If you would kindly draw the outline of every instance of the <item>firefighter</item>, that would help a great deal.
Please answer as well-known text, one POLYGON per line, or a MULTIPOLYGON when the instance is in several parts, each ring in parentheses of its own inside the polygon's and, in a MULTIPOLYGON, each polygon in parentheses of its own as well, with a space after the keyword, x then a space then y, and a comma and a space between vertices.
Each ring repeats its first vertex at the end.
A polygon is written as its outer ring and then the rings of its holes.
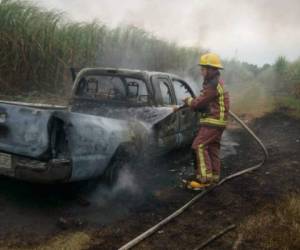
POLYGON ((226 127, 229 108, 229 98, 228 94, 224 89, 224 83, 220 78, 220 70, 224 68, 218 55, 213 53, 208 53, 201 56, 199 62, 201 73, 204 79, 203 88, 199 96, 195 98, 191 97, 184 99, 185 104, 195 111, 200 113, 200 128, 197 135, 194 140, 192 145, 195 155, 195 160, 196 178, 190 181, 186 181, 187 187, 194 190, 200 190, 205 188, 214 183, 219 182, 221 169, 219 152, 220 154, 220 143, 223 132, 226 127))

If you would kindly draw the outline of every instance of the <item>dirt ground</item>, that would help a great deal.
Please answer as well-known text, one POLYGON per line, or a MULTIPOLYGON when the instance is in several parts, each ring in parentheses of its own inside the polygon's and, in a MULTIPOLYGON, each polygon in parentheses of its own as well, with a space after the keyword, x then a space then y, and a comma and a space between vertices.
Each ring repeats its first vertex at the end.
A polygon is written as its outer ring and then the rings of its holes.
MULTIPOLYGON (((108 187, 96 181, 77 185, 53 186, 44 186, 25 183, 2 177, 0 181, 0 249, 116 249, 146 230, 183 205, 196 194, 180 187, 180 179, 192 171, 190 151, 185 149, 173 153, 159 160, 138 165, 136 170, 124 170, 117 185, 113 187, 108 187)), ((296 193, 300 191, 300 121, 290 117, 281 112, 276 112, 251 121, 250 126, 263 141, 269 150, 270 158, 264 167, 256 172, 237 178, 219 187, 199 201, 176 219, 164 227, 157 233, 139 244, 135 249, 193 249, 212 235, 232 224, 240 225, 250 216, 268 208, 272 204, 291 193, 296 193)), ((227 132, 231 139, 228 144, 236 151, 226 156, 223 160, 223 175, 226 176, 239 170, 247 168, 260 161, 262 155, 258 147, 248 135, 242 130, 233 125, 227 132)), ((239 234, 239 227, 210 245, 205 249, 231 249, 239 234)), ((255 242, 243 242, 241 249, 255 249, 255 242)))

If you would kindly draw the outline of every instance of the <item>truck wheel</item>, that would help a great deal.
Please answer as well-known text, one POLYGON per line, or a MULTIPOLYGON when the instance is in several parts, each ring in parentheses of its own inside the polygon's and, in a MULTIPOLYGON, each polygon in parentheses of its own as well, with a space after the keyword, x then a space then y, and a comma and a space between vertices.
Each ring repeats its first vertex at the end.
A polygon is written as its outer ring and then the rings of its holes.
POLYGON ((104 173, 104 178, 105 182, 109 185, 113 185, 118 180, 120 173, 123 168, 132 158, 130 157, 129 148, 119 148, 113 157, 108 167, 107 168, 104 173))
POLYGON ((106 170, 104 174, 104 178, 105 182, 109 185, 113 185, 118 180, 120 172, 124 163, 122 161, 115 159, 106 170))

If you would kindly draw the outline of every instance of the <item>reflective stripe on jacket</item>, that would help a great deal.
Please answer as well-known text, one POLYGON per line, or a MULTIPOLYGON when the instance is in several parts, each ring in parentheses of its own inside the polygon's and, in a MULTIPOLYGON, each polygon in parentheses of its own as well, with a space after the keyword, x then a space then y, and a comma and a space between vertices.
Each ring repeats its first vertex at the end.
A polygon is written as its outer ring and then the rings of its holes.
POLYGON ((190 97, 186 103, 195 111, 199 110, 203 110, 201 115, 200 124, 205 125, 222 127, 226 127, 228 118, 229 104, 229 97, 228 92, 225 92, 223 82, 219 81, 218 80, 217 84, 204 83, 200 96, 194 98, 190 97))

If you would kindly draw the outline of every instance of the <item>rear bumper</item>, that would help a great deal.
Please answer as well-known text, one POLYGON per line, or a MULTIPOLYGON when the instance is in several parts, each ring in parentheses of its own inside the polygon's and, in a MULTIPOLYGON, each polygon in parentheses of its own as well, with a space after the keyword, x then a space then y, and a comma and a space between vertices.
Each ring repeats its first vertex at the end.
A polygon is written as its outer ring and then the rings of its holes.
POLYGON ((72 169, 70 160, 53 159, 47 162, 45 162, 29 159, 24 157, 12 156, 11 166, 0 166, 0 175, 3 175, 22 180, 39 183, 46 183, 67 182, 70 180, 72 169))

